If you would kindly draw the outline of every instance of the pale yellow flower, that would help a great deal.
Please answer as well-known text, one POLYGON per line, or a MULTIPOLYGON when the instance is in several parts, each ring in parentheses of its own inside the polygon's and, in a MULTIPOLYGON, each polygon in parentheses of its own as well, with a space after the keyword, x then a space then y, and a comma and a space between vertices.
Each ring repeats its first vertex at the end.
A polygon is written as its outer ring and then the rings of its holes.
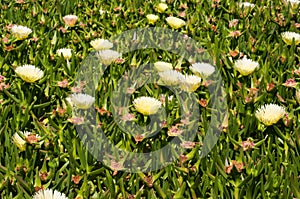
POLYGON ((167 85, 170 86, 174 86, 180 84, 181 80, 182 82, 183 76, 180 72, 179 72, 175 70, 166 70, 168 71, 159 72, 159 75, 162 81, 163 82, 167 85))
POLYGON ((215 69, 215 67, 207 63, 201 63, 197 62, 199 63, 194 63, 190 68, 191 71, 196 75, 203 78, 207 77, 213 73, 214 73, 215 69))
POLYGON ((60 56, 62 55, 66 60, 70 60, 72 56, 72 50, 68 48, 61 48, 63 49, 58 49, 57 51, 57 55, 60 56))
POLYGON ((100 15, 102 15, 106 13, 106 11, 101 9, 99 11, 100 15))
POLYGON ((155 62, 154 65, 155 69, 159 72, 167 71, 168 70, 172 70, 173 68, 172 64, 167 62, 159 61, 157 62, 155 62))
POLYGON ((25 137, 26 137, 31 134, 30 132, 26 131, 22 132, 21 130, 18 134, 17 132, 13 135, 12 139, 14 143, 20 150, 21 151, 25 151, 26 147, 26 142, 19 134, 19 133, 23 135, 25 137))
POLYGON ((160 3, 157 5, 157 9, 159 13, 161 13, 165 12, 165 11, 168 7, 166 3, 160 3))
POLYGON ((294 32, 290 32, 289 31, 281 33, 282 38, 284 42, 288 45, 292 45, 292 44, 293 39, 295 41, 295 45, 298 45, 300 42, 300 34, 294 32))
POLYGON ((15 69, 16 74, 23 80, 26 82, 31 83, 32 83, 42 78, 44 74, 44 72, 38 68, 32 65, 22 65, 24 66, 20 66, 15 69))
POLYGON ((133 104, 136 110, 142 114, 145 115, 151 115, 155 114, 159 110, 161 106, 161 102, 155 98, 142 96, 143 97, 136 98, 133 102, 133 104))
POLYGON ((33 31, 29 28, 25 26, 18 25, 14 25, 11 29, 11 32, 14 36, 15 37, 20 40, 23 40, 27 38, 29 34, 33 33, 31 32, 33 31))
POLYGON ((291 4, 292 8, 297 8, 297 7, 300 3, 300 1, 298 0, 286 0, 286 4, 287 3, 291 4))
POLYGON ((92 106, 95 101, 95 98, 92 96, 85 94, 79 93, 75 93, 77 94, 73 94, 70 96, 71 104, 75 106, 76 108, 81 109, 88 109, 92 106))
POLYGON ((112 50, 102 50, 98 52, 97 51, 97 55, 99 58, 100 62, 106 65, 109 65, 120 57, 121 57, 121 54, 116 51, 112 50))
POLYGON ((64 193, 60 193, 59 191, 48 189, 44 189, 46 190, 40 190, 37 192, 35 194, 32 199, 68 199, 64 193))
POLYGON ((184 26, 186 23, 185 21, 179 18, 175 17, 167 17, 166 20, 167 22, 172 28, 177 29, 178 29, 184 26))
POLYGON ((255 7, 255 4, 254 4, 247 2, 241 2, 240 4, 239 2, 239 7, 242 8, 247 9, 245 8, 251 9, 255 7))
POLYGON ((193 92, 193 91, 197 90, 201 83, 201 78, 197 76, 193 75, 185 75, 180 85, 180 88, 185 91, 189 92, 193 92))
POLYGON ((148 21, 150 24, 154 24, 159 18, 159 16, 153 14, 149 14, 147 15, 146 16, 146 17, 148 21))
POLYGON ((75 15, 67 15, 63 17, 63 19, 66 25, 70 27, 73 27, 76 23, 78 19, 79 18, 75 15))
POLYGON ((96 39, 90 42, 90 43, 92 46, 96 51, 103 50, 107 50, 113 47, 113 43, 112 43, 109 41, 104 39, 98 38, 100 39, 96 39))
POLYGON ((240 59, 235 62, 233 67, 238 71, 239 71, 241 75, 246 76, 252 73, 258 68, 259 68, 259 63, 251 60, 252 59, 247 59, 246 55, 245 57, 244 55, 243 59, 240 59))
POLYGON ((70 106, 74 106, 74 105, 70 97, 66 97, 65 99, 65 103, 69 104, 70 106))
POLYGON ((286 112, 285 112, 284 108, 278 105, 274 104, 269 104, 261 106, 257 111, 256 109, 255 115, 258 120, 263 123, 267 126, 269 126, 276 123, 281 119, 282 119, 286 112))

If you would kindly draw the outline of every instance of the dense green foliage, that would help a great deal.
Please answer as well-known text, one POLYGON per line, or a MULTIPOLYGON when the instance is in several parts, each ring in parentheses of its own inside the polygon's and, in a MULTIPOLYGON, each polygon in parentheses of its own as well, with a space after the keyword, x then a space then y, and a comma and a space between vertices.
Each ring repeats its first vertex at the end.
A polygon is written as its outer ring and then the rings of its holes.
MULTIPOLYGON (((300 198, 300 162, 299 158, 300 134, 299 105, 294 94, 300 86, 289 87, 283 84, 289 79, 299 80, 299 45, 286 45, 280 34, 286 31, 299 32, 300 23, 299 6, 294 8, 280 0, 251 1, 256 4, 252 10, 241 9, 233 0, 210 1, 167 0, 168 9, 163 13, 157 12, 156 5, 160 2, 149 0, 144 1, 60 0, 43 1, 39 0, 2 0, 0 12, 1 35, 0 74, 5 77, 4 83, 9 87, 0 86, 0 198, 31 198, 37 190, 51 188, 66 194, 70 198, 241 198, 300 198), (72 92, 77 73, 81 63, 93 50, 90 41, 99 38, 108 39, 129 29, 155 26, 159 27, 170 28, 165 19, 170 15, 179 17, 186 21, 186 25, 176 31, 186 34, 210 53, 222 76, 227 97, 228 111, 228 124, 225 119, 222 125, 223 129, 216 145, 206 157, 200 159, 197 152, 205 135, 212 110, 209 107, 210 95, 203 85, 195 92, 199 99, 204 99, 209 103, 207 107, 200 103, 201 118, 194 148, 188 150, 181 158, 162 169, 147 173, 131 173, 120 171, 116 172, 99 162, 86 150, 77 134, 75 126, 70 121, 72 110, 65 100, 72 92), (272 126, 265 126, 256 119, 255 112, 260 106, 268 103, 273 103, 283 106, 287 113, 282 119, 272 126), (25 83, 15 72, 15 68, 25 64, 32 64, 44 71, 44 77, 35 83, 25 83), (259 69, 247 76, 242 76, 233 67, 235 61, 244 55, 260 64, 259 69), (40 135, 40 142, 26 143, 26 149, 22 152, 12 140, 13 134, 20 131, 29 131, 40 135), (27 26, 33 31, 26 40, 17 40, 10 32, 12 24, 27 26), (61 48, 72 48, 72 56, 69 67, 64 58, 56 55, 56 51, 61 48), (66 27, 62 17, 69 14, 78 15, 78 21, 74 27, 66 27), (148 24, 146 14, 156 14, 161 18, 153 25, 148 24), (251 149, 243 150, 242 143, 247 140, 256 145, 251 149), (66 78, 69 86, 64 88, 58 84, 66 78), (239 19, 237 25, 231 25, 233 19, 239 19)), ((153 150, 158 149, 169 141, 166 127, 155 138, 136 143, 134 137, 123 132, 112 118, 110 100, 112 92, 117 87, 117 83, 124 73, 143 64, 152 63, 160 60, 172 63, 174 67, 180 67, 182 72, 191 74, 188 60, 181 60, 180 56, 160 50, 139 50, 121 55, 125 62, 112 64, 99 83, 95 105, 101 127, 109 139, 119 147, 139 151, 150 145, 153 150)), ((145 95, 159 99, 162 94, 166 94, 165 101, 173 93, 168 90, 152 84, 140 88, 132 94, 132 98, 145 95)), ((166 108, 168 116, 167 128, 179 123, 180 105, 177 100, 173 98, 166 108)), ((136 115, 136 121, 143 123, 144 116, 138 113, 131 107, 130 111, 136 115)))

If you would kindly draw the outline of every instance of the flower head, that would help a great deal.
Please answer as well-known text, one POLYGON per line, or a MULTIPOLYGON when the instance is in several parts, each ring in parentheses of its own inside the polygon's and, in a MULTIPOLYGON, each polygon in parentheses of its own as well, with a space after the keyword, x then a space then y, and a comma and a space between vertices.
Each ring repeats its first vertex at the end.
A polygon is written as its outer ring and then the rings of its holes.
POLYGON ((31 83, 32 83, 42 78, 44 74, 44 72, 32 65, 22 65, 24 66, 20 66, 15 69, 16 74, 23 80, 26 82, 31 83))
POLYGON ((166 85, 170 86, 179 85, 182 80, 184 76, 179 72, 175 70, 166 70, 168 71, 159 72, 159 75, 161 79, 166 85))
POLYGON ((177 29, 178 29, 184 26, 186 23, 185 21, 179 18, 175 17, 167 17, 166 20, 167 22, 172 28, 177 29))
POLYGON ((77 125, 85 123, 84 122, 84 118, 82 117, 72 117, 74 118, 70 118, 67 120, 73 124, 77 125))
POLYGON ((100 39, 96 39, 90 42, 90 43, 92 46, 96 51, 103 50, 107 50, 113 47, 113 43, 112 43, 109 41, 104 39, 98 38, 100 39))
POLYGON ((247 138, 247 140, 242 142, 241 145, 243 149, 243 151, 246 151, 254 148, 255 147, 255 143, 253 142, 252 138, 247 138))
POLYGON ((191 71, 196 75, 204 78, 210 75, 215 72, 215 67, 214 67, 211 65, 207 63, 194 63, 190 68, 191 71))
POLYGON ((185 91, 189 92, 193 92, 193 91, 197 90, 201 83, 201 78, 197 76, 193 75, 185 75, 180 85, 180 88, 185 91))
POLYGON ((159 13, 163 13, 168 7, 166 3, 160 3, 157 5, 157 9, 159 13))
POLYGON ((254 4, 247 2, 241 2, 240 4, 239 2, 239 7, 242 8, 247 9, 245 8, 251 9, 255 7, 255 4, 254 4))
POLYGON ((23 135, 25 138, 32 133, 29 132, 27 131, 22 132, 21 130, 18 134, 17 132, 13 135, 12 139, 14 143, 21 151, 25 151, 26 147, 26 142, 24 138, 23 140, 23 136, 22 138, 19 134, 23 135))
POLYGON ((286 0, 287 5, 288 4, 291 4, 292 8, 297 8, 297 7, 300 3, 300 1, 298 0, 286 0))
POLYGON ((33 199, 68 199, 64 193, 61 193, 55 190, 49 189, 45 189, 47 190, 41 190, 35 193, 35 196, 34 194, 33 199))
POLYGON ((155 62, 154 65, 155 69, 159 72, 167 71, 168 70, 172 70, 173 68, 172 64, 167 62, 159 61, 157 62, 155 62))
POLYGON ((63 17, 63 19, 66 25, 70 27, 73 27, 76 23, 78 19, 79 18, 75 15, 67 15, 63 17))
POLYGON ((70 97, 70 99, 72 103, 72 105, 73 105, 78 108, 81 109, 87 109, 91 107, 95 101, 95 98, 89 95, 80 93, 75 93, 77 94, 72 94, 70 97))
POLYGON ((102 15, 106 13, 106 11, 101 9, 99 11, 100 15, 102 15))
POLYGON ((269 104, 261 106, 257 111, 256 109, 255 115, 259 121, 263 123, 268 126, 269 126, 276 123, 285 115, 285 111, 284 108, 278 105, 274 104, 269 104))
POLYGON ((106 64, 104 65, 109 65, 116 60, 122 55, 116 51, 112 50, 102 50, 98 52, 97 51, 97 55, 99 58, 101 63, 106 64))
POLYGON ((300 34, 294 32, 290 32, 289 31, 281 33, 282 38, 284 42, 288 45, 292 45, 292 44, 293 39, 295 41, 295 45, 298 45, 300 42, 300 34))
POLYGON ((287 87, 291 87, 295 88, 297 85, 297 81, 296 83, 295 79, 291 78, 289 79, 287 79, 285 83, 282 84, 287 87))
POLYGON ((259 66, 258 62, 252 61, 251 59, 247 59, 246 55, 245 57, 244 55, 243 59, 240 59, 235 62, 233 67, 238 71, 239 71, 241 75, 246 76, 254 72, 255 70, 255 69, 259 68, 259 66))
POLYGON ((62 56, 61 55, 66 59, 68 60, 71 59, 72 55, 72 50, 68 48, 61 48, 63 49, 58 49, 56 53, 57 53, 58 56, 62 56))
POLYGON ((234 19, 230 21, 229 22, 229 28, 236 27, 239 21, 238 19, 234 19))
POLYGON ((17 39, 22 40, 26 39, 31 32, 32 34, 32 30, 29 28, 25 26, 18 25, 14 25, 11 29, 12 34, 13 34, 17 39))
POLYGON ((159 18, 159 16, 153 14, 149 14, 147 15, 146 16, 146 17, 148 21, 150 24, 154 24, 159 18))
POLYGON ((179 128, 178 129, 178 125, 175 125, 173 126, 169 129, 167 133, 169 137, 170 136, 177 136, 182 134, 183 132, 183 130, 179 128))
POLYGON ((147 115, 151 115, 155 114, 159 110, 161 106, 161 102, 155 98, 142 96, 137 98, 133 101, 133 104, 136 110, 142 114, 147 115))

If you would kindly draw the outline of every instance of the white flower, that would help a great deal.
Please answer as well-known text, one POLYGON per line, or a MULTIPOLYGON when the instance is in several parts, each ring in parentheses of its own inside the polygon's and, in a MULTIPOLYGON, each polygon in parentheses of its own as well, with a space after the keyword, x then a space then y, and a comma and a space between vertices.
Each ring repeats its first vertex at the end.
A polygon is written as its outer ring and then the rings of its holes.
POLYGON ((95 98, 89 95, 80 93, 75 93, 77 94, 72 94, 70 97, 72 104, 73 105, 78 108, 81 109, 87 109, 91 107, 95 101, 95 98))
POLYGON ((41 190, 35 193, 35 194, 32 199, 68 199, 64 193, 61 193, 55 190, 47 189, 45 190, 41 190))
POLYGON ((246 55, 245 57, 244 55, 243 59, 240 59, 235 62, 233 67, 238 71, 239 71, 241 75, 246 76, 254 72, 255 70, 255 69, 259 68, 259 66, 258 62, 252 61, 251 59, 247 59, 246 55))
POLYGON ((67 15, 63 17, 63 19, 66 25, 70 27, 73 27, 76 23, 78 19, 79 18, 75 15, 67 15))
POLYGON ((74 105, 71 98, 70 97, 66 97, 65 100, 70 106, 74 106, 74 105))
POLYGON ((147 15, 146 16, 146 17, 148 21, 150 24, 154 24, 159 18, 159 16, 153 14, 149 14, 147 15))
POLYGON ((18 134, 17 132, 13 135, 12 139, 14 143, 20 150, 21 151, 25 151, 26 147, 26 142, 19 134, 23 135, 25 138, 32 133, 29 132, 27 131, 22 132, 21 130, 18 134))
POLYGON ((159 72, 159 75, 161 79, 166 85, 170 86, 179 85, 183 78, 183 75, 179 72, 175 70, 166 70, 168 71, 159 72))
POLYGON ((143 97, 136 98, 133 102, 133 104, 136 110, 141 113, 145 115, 152 115, 156 113, 158 113, 157 112, 161 106, 161 102, 155 98, 142 96, 143 97))
POLYGON ((300 42, 300 34, 294 32, 290 32, 289 31, 281 33, 282 38, 287 45, 292 45, 293 38, 295 41, 295 45, 298 45, 300 42))
POLYGON ((72 50, 68 48, 61 48, 63 49, 58 49, 57 51, 57 55, 60 56, 62 55, 64 58, 68 60, 71 59, 72 55, 72 50))
POLYGON ((296 8, 300 3, 300 1, 298 0, 286 0, 286 3, 292 4, 290 5, 294 8, 296 8))
POLYGON ((99 11, 100 15, 104 15, 102 14, 106 13, 106 11, 101 9, 99 11))
POLYGON ((42 78, 44 74, 44 72, 32 65, 22 65, 24 66, 20 66, 15 69, 16 74, 23 80, 26 82, 31 83, 32 83, 42 78))
POLYGON ((185 91, 189 92, 193 92, 193 91, 197 90, 198 86, 199 87, 201 83, 201 78, 197 76, 193 75, 185 75, 180 85, 180 88, 185 91))
POLYGON ((154 65, 155 69, 159 72, 167 71, 168 70, 172 70, 173 68, 172 64, 167 62, 159 61, 157 62, 155 62, 154 65))
POLYGON ((179 18, 175 17, 167 17, 166 20, 167 22, 172 28, 177 29, 183 27, 186 23, 185 21, 179 18))
POLYGON ((14 25, 11 29, 12 34, 13 34, 17 39, 22 40, 26 39, 31 32, 32 34, 32 30, 29 28, 25 26, 18 25, 14 25))
POLYGON ((160 3, 157 5, 157 9, 159 13, 163 13, 168 7, 166 3, 160 3))
POLYGON ((121 57, 121 54, 116 51, 112 50, 102 50, 98 52, 97 51, 97 55, 99 58, 101 63, 106 64, 104 65, 109 65, 113 62, 120 57, 121 57))
POLYGON ((241 2, 240 4, 239 2, 239 7, 242 8, 254 8, 255 6, 256 5, 248 2, 241 2))
POLYGON ((215 72, 215 67, 207 63, 201 63, 197 62, 199 63, 194 63, 190 68, 190 69, 194 74, 204 78, 210 75, 215 72))
POLYGON ((257 111, 256 109, 255 115, 259 121, 263 123, 268 126, 269 126, 278 122, 285 114, 286 113, 283 107, 280 106, 275 104, 269 104, 261 106, 257 111))
POLYGON ((109 41, 104 39, 98 38, 100 39, 96 39, 90 42, 90 43, 92 46, 96 51, 103 50, 107 50, 113 47, 113 43, 112 43, 109 41))

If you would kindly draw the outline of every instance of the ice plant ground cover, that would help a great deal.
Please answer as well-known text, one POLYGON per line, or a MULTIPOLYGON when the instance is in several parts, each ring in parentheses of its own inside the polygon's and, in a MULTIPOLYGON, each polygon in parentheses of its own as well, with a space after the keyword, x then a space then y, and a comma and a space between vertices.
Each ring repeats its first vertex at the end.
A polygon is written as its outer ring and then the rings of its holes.
MULTIPOLYGON (((59 1, 3 0, 1 4, 0 93, 0 198, 63 198, 213 198, 300 198, 300 104, 299 89, 300 73, 299 40, 300 26, 299 1, 275 0, 256 1, 250 0, 246 3, 229 0, 192 1, 188 0, 142 1, 63 0, 59 1), (87 109, 94 109, 97 114, 97 128, 101 128, 109 140, 121 149, 137 152, 147 152, 157 150, 185 133, 181 127, 187 123, 180 118, 182 114, 180 101, 168 88, 155 83, 136 88, 127 88, 125 93, 132 95, 128 113, 121 108, 114 110, 110 100, 113 91, 118 89, 119 79, 131 75, 128 71, 139 68, 144 64, 153 64, 159 62, 170 63, 168 71, 160 72, 165 81, 194 93, 199 104, 200 115, 197 132, 193 141, 184 141, 179 145, 187 150, 178 159, 162 169, 145 173, 131 173, 122 171, 123 162, 112 156, 110 167, 96 160, 86 149, 74 125, 88 122, 86 117, 77 117, 71 113, 74 107, 83 112, 87 109), (193 80, 195 86, 180 85, 187 75, 193 75, 191 68, 193 60, 184 60, 180 55, 157 49, 138 50, 123 54, 110 50, 114 44, 108 43, 110 38, 127 30, 146 27, 160 27, 176 31, 198 42, 200 47, 197 52, 208 51, 213 60, 214 72, 220 74, 224 82, 228 111, 217 127, 221 132, 216 144, 206 157, 199 158, 199 150, 203 143, 214 110, 211 106, 212 94, 207 89, 211 82, 204 78, 193 80), (149 116, 136 110, 132 102, 142 96, 154 98, 156 102, 161 102, 160 111, 164 111, 167 119, 159 125, 162 129, 151 138, 128 134, 117 125, 113 111, 123 114, 121 120, 125 123, 131 121, 141 126, 150 122, 149 116), (86 83, 82 81, 78 86, 74 83, 81 63, 91 53, 95 53, 109 66, 99 83, 94 96, 83 96, 86 83), (234 65, 245 58, 257 63, 259 67, 234 65), (60 49, 71 49, 66 61, 63 55, 56 53, 60 49), (24 65, 36 66, 34 70, 19 70, 24 65), (169 24, 168 17, 176 17, 178 23, 169 24), (149 19, 150 13, 158 17, 149 19), (252 71, 243 75, 243 70, 252 71)), ((238 64, 247 64, 251 61, 245 61, 238 64)))

